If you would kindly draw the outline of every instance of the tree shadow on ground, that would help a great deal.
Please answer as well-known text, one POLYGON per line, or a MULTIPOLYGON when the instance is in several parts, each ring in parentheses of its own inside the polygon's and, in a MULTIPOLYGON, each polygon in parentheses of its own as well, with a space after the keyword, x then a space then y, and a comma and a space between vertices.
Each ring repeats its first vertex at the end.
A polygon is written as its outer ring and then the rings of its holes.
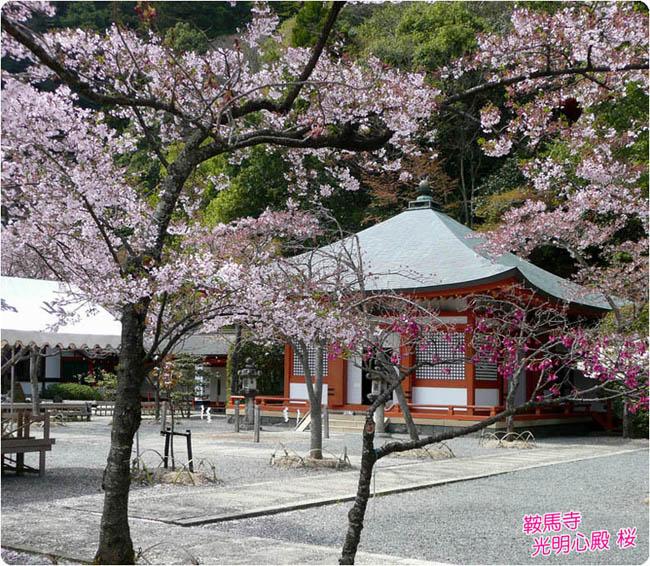
POLYGON ((3 512, 22 505, 38 502, 53 501, 71 497, 101 493, 102 476, 103 470, 95 468, 79 467, 51 468, 46 468, 45 475, 41 477, 34 473, 26 473, 18 477, 13 472, 3 473, 1 489, 2 508, 3 512))

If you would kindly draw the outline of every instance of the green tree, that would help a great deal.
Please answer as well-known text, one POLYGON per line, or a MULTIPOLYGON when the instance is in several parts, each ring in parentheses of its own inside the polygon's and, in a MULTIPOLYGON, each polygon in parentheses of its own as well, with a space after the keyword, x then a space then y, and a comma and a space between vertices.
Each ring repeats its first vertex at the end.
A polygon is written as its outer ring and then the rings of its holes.
POLYGON ((314 45, 318 39, 320 31, 327 17, 328 9, 322 2, 304 2, 302 6, 295 16, 295 23, 291 31, 291 42, 293 46, 300 47, 309 47, 314 45))
POLYGON ((209 226, 221 222, 226 223, 242 217, 259 216, 267 207, 277 209, 285 205, 288 183, 284 176, 286 165, 278 152, 269 152, 263 147, 255 147, 250 156, 239 165, 235 166, 228 165, 224 160, 207 164, 197 174, 207 174, 209 169, 212 176, 223 175, 228 181, 228 186, 217 192, 213 184, 210 190, 205 210, 205 221, 209 226))

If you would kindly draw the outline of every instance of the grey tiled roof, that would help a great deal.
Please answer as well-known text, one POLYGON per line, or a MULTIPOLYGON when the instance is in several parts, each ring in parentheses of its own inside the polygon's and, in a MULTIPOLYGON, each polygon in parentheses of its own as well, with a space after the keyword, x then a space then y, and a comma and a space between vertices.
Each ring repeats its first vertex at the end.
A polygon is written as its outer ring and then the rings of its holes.
MULTIPOLYGON (((493 258, 479 248, 485 240, 473 231, 444 214, 431 208, 408 209, 385 221, 364 230, 356 234, 362 254, 366 276, 366 286, 368 290, 424 291, 460 288, 515 277, 524 283, 550 296, 576 304, 601 309, 610 309, 602 295, 587 292, 582 288, 509 253, 493 258)), ((339 243, 324 247, 323 251, 336 249, 339 243)), ((354 240, 349 238, 343 242, 349 246, 354 240)))

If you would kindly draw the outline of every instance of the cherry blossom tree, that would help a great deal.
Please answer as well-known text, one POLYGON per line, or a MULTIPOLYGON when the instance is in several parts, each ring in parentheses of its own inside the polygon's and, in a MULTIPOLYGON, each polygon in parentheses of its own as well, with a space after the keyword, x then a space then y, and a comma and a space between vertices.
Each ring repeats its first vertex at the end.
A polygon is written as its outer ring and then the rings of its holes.
MULTIPOLYGON (((276 256, 271 263, 251 267, 235 266, 231 274, 230 286, 239 291, 238 305, 240 312, 233 317, 233 321, 246 327, 261 342, 273 343, 279 341, 291 345, 300 362, 310 406, 310 458, 322 459, 322 415, 324 372, 328 359, 337 355, 329 347, 334 344, 355 342, 357 334, 363 331, 363 322, 357 309, 359 298, 355 275, 359 249, 346 246, 339 246, 330 250, 315 247, 308 243, 289 242, 292 252, 303 252, 289 257, 276 256)), ((325 233, 322 227, 318 231, 321 240, 325 233)))
MULTIPOLYGON (((104 33, 71 29, 36 35, 27 24, 33 9, 53 13, 48 4, 12 2, 2 7, 3 54, 26 61, 21 74, 3 74, 3 178, 7 219, 2 249, 11 266, 30 265, 64 282, 75 282, 84 298, 105 305, 122 318, 122 341, 116 408, 104 485, 106 495, 96 562, 125 563, 135 559, 128 524, 129 461, 134 434, 140 423, 139 388, 145 376, 144 363, 153 355, 144 342, 147 332, 162 350, 184 332, 199 330, 205 317, 216 327, 220 314, 235 311, 228 284, 243 262, 225 259, 240 230, 257 233, 268 228, 309 232, 309 221, 268 214, 259 222, 207 230, 196 220, 203 184, 195 177, 198 166, 221 154, 238 163, 255 145, 285 147, 291 192, 301 197, 315 182, 308 158, 318 159, 341 188, 355 191, 359 185, 346 166, 351 154, 361 154, 360 163, 366 170, 396 168, 389 155, 420 153, 414 139, 431 139, 435 134, 426 122, 431 113, 481 92, 507 87, 513 96, 533 99, 512 108, 504 135, 495 139, 491 152, 504 153, 518 135, 538 141, 548 121, 534 111, 539 105, 558 106, 557 98, 571 95, 586 106, 632 79, 645 86, 647 65, 645 17, 626 3, 562 9, 556 19, 518 9, 513 13, 513 29, 507 37, 482 39, 483 55, 446 70, 449 94, 432 88, 423 74, 400 72, 371 57, 356 62, 334 45, 325 50, 343 2, 333 2, 312 49, 284 47, 276 30, 277 18, 267 6, 256 7, 254 20, 230 48, 212 48, 201 54, 177 51, 153 32, 143 37, 116 24, 104 33), (127 165, 135 148, 147 148, 165 171, 158 185, 151 191, 127 165), (480 85, 453 93, 454 80, 468 68, 482 71, 480 85), (49 93, 36 87, 47 79, 57 87, 49 93)), ((327 312, 323 338, 335 336, 335 314, 327 312)), ((498 128, 497 116, 485 117, 485 127, 498 128)), ((333 184, 318 187, 323 198, 333 193, 333 184)), ((141 10, 143 20, 155 17, 153 10, 141 10)), ((209 179, 215 188, 222 180, 209 179)))
MULTIPOLYGON (((647 139, 647 108, 615 127, 607 115, 607 107, 623 103, 636 89, 644 93, 647 107, 648 67, 648 42, 647 15, 632 5, 566 5, 554 13, 538 12, 521 6, 512 12, 512 32, 504 36, 486 35, 479 37, 479 50, 444 70, 443 76, 457 77, 469 72, 486 73, 489 84, 497 84, 507 89, 504 113, 490 103, 481 110, 480 121, 487 138, 483 142, 484 151, 491 156, 504 156, 517 146, 530 155, 521 168, 535 197, 505 213, 501 227, 492 234, 490 249, 496 254, 514 250, 528 255, 537 245, 548 244, 568 251, 578 266, 576 278, 582 284, 605 293, 621 329, 623 324, 616 296, 630 300, 637 306, 647 303, 648 239, 647 212, 648 208, 647 189, 640 178, 648 166, 630 156, 630 149, 638 140, 647 139)), ((473 90, 484 90, 484 84, 473 90)))
MULTIPOLYGON (((442 70, 440 76, 453 88, 454 81, 471 70, 481 77, 480 83, 458 94, 452 92, 441 100, 441 108, 493 88, 506 89, 508 114, 503 115, 494 105, 485 106, 480 117, 483 128, 491 137, 483 143, 487 155, 498 156, 509 154, 514 144, 527 144, 532 152, 541 152, 523 169, 533 184, 545 191, 542 198, 508 214, 503 228, 494 235, 492 249, 498 254, 521 242, 528 251, 541 242, 552 242, 570 251, 581 267, 580 279, 606 293, 614 312, 618 305, 610 293, 625 291, 625 297, 648 297, 643 285, 647 280, 647 244, 639 237, 618 243, 614 237, 631 221, 640 223, 647 235, 647 203, 637 183, 638 169, 621 158, 618 149, 633 142, 647 127, 647 122, 634 124, 622 135, 603 126, 594 115, 566 112, 567 122, 552 110, 576 110, 577 103, 594 113, 606 101, 627 96, 626 85, 632 81, 647 92, 647 17, 631 5, 569 5, 552 14, 519 8, 513 10, 511 30, 506 34, 479 37, 479 51, 442 70), (596 247, 610 261, 605 270, 591 268, 584 253, 596 247), (561 139, 566 151, 554 151, 550 142, 561 139)), ((538 324, 529 307, 500 305, 501 318, 497 317, 487 337, 478 333, 477 350, 499 364, 500 373, 511 380, 510 408, 461 432, 468 435, 495 422, 537 406, 580 399, 599 392, 613 398, 620 395, 635 395, 634 407, 647 407, 647 382, 638 376, 647 376, 647 353, 645 340, 629 338, 606 339, 596 332, 588 333, 561 322, 563 310, 549 309, 538 324), (511 399, 517 377, 523 369, 539 372, 534 397, 515 407, 511 399), (557 365, 566 368, 578 366, 596 382, 579 393, 566 376, 560 378, 557 365), (542 339, 552 321, 557 333, 542 339)), ((403 443, 392 442, 375 449, 372 413, 393 394, 390 387, 368 410, 363 436, 364 444, 357 497, 349 515, 349 524, 340 560, 342 564, 354 563, 370 491, 371 472, 376 461, 392 452, 412 449, 462 434, 454 431, 403 443)))
MULTIPOLYGON (((26 24, 33 9, 52 10, 48 5, 16 2, 2 6, 3 53, 30 63, 20 75, 3 75, 3 131, 5 147, 3 174, 8 222, 3 234, 3 252, 20 262, 40 263, 53 278, 76 283, 84 297, 111 308, 122 320, 122 341, 116 409, 104 486, 106 493, 97 562, 122 563, 135 559, 127 521, 130 451, 140 420, 139 392, 149 355, 144 341, 149 327, 155 343, 170 345, 173 337, 199 328, 203 320, 196 303, 208 305, 212 318, 233 306, 204 289, 221 289, 234 260, 223 266, 208 250, 233 250, 221 240, 229 229, 220 228, 213 234, 194 221, 201 185, 192 177, 198 165, 222 153, 237 161, 253 146, 267 144, 285 147, 293 168, 292 185, 298 194, 311 180, 303 158, 310 154, 328 163, 329 174, 351 191, 359 185, 335 156, 367 151, 366 167, 381 165, 371 153, 389 141, 406 151, 417 150, 409 138, 434 105, 436 92, 425 84, 424 75, 399 73, 370 58, 363 66, 349 59, 325 56, 324 48, 342 4, 333 3, 317 44, 312 49, 282 48, 274 30, 278 20, 268 8, 256 8, 256 18, 231 48, 217 48, 200 55, 190 52, 178 53, 153 33, 143 38, 116 25, 103 34, 70 29, 37 36, 26 24), (166 172, 155 192, 147 191, 123 163, 138 145, 147 146, 166 172), (283 55, 262 61, 264 37, 283 55), (51 77, 59 85, 53 92, 42 92, 34 86, 51 77), (79 96, 101 106, 101 110, 87 109, 76 103, 79 96), (246 49, 258 51, 257 63, 246 59, 246 49)), ((287 230, 302 225, 282 215, 275 225, 287 230)))
MULTIPOLYGON (((452 332, 426 303, 414 302, 397 317, 384 319, 385 333, 376 335, 374 342, 367 343, 364 348, 376 371, 387 378, 388 387, 374 401, 365 414, 362 455, 356 499, 348 514, 348 526, 339 563, 353 564, 360 541, 366 508, 369 499, 373 469, 378 460, 391 454, 419 448, 453 438, 475 433, 505 419, 511 428, 513 416, 535 409, 573 403, 587 404, 622 398, 627 399, 633 411, 648 408, 648 351, 646 342, 639 338, 608 339, 602 337, 597 328, 585 330, 583 321, 565 305, 553 303, 521 287, 502 288, 493 295, 477 296, 470 299, 471 309, 476 315, 475 324, 466 329, 471 347, 437 348, 442 344, 453 341, 452 332), (379 447, 375 445, 375 413, 381 405, 390 400, 397 385, 408 375, 420 367, 440 366, 444 372, 451 364, 469 362, 476 364, 494 363, 507 385, 506 407, 499 412, 462 429, 452 429, 413 440, 388 442, 379 447), (404 350, 432 348, 434 353, 430 358, 412 359, 387 354, 385 338, 389 332, 397 335, 404 350), (515 401, 515 393, 524 372, 532 385, 532 394, 520 402, 515 401)), ((409 299, 401 297, 402 305, 406 305, 409 299)))

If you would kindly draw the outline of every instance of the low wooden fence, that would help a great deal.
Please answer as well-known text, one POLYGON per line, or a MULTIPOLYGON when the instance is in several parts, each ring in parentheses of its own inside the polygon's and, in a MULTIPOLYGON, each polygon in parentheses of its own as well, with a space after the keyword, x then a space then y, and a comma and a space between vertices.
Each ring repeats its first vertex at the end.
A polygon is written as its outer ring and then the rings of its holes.
MULTIPOLYGON (((115 408, 115 401, 97 401, 93 408, 94 414, 98 416, 112 416, 115 408)), ((141 414, 151 416, 155 415, 155 402, 151 401, 143 401, 141 404, 141 414)))
MULTIPOLYGON (((51 420, 80 419, 90 420, 92 412, 92 406, 94 402, 88 401, 74 401, 60 402, 40 401, 40 413, 49 413, 51 420)), ((21 411, 32 411, 32 403, 18 403, 8 404, 6 403, 2 405, 3 414, 6 410, 21 411)))

